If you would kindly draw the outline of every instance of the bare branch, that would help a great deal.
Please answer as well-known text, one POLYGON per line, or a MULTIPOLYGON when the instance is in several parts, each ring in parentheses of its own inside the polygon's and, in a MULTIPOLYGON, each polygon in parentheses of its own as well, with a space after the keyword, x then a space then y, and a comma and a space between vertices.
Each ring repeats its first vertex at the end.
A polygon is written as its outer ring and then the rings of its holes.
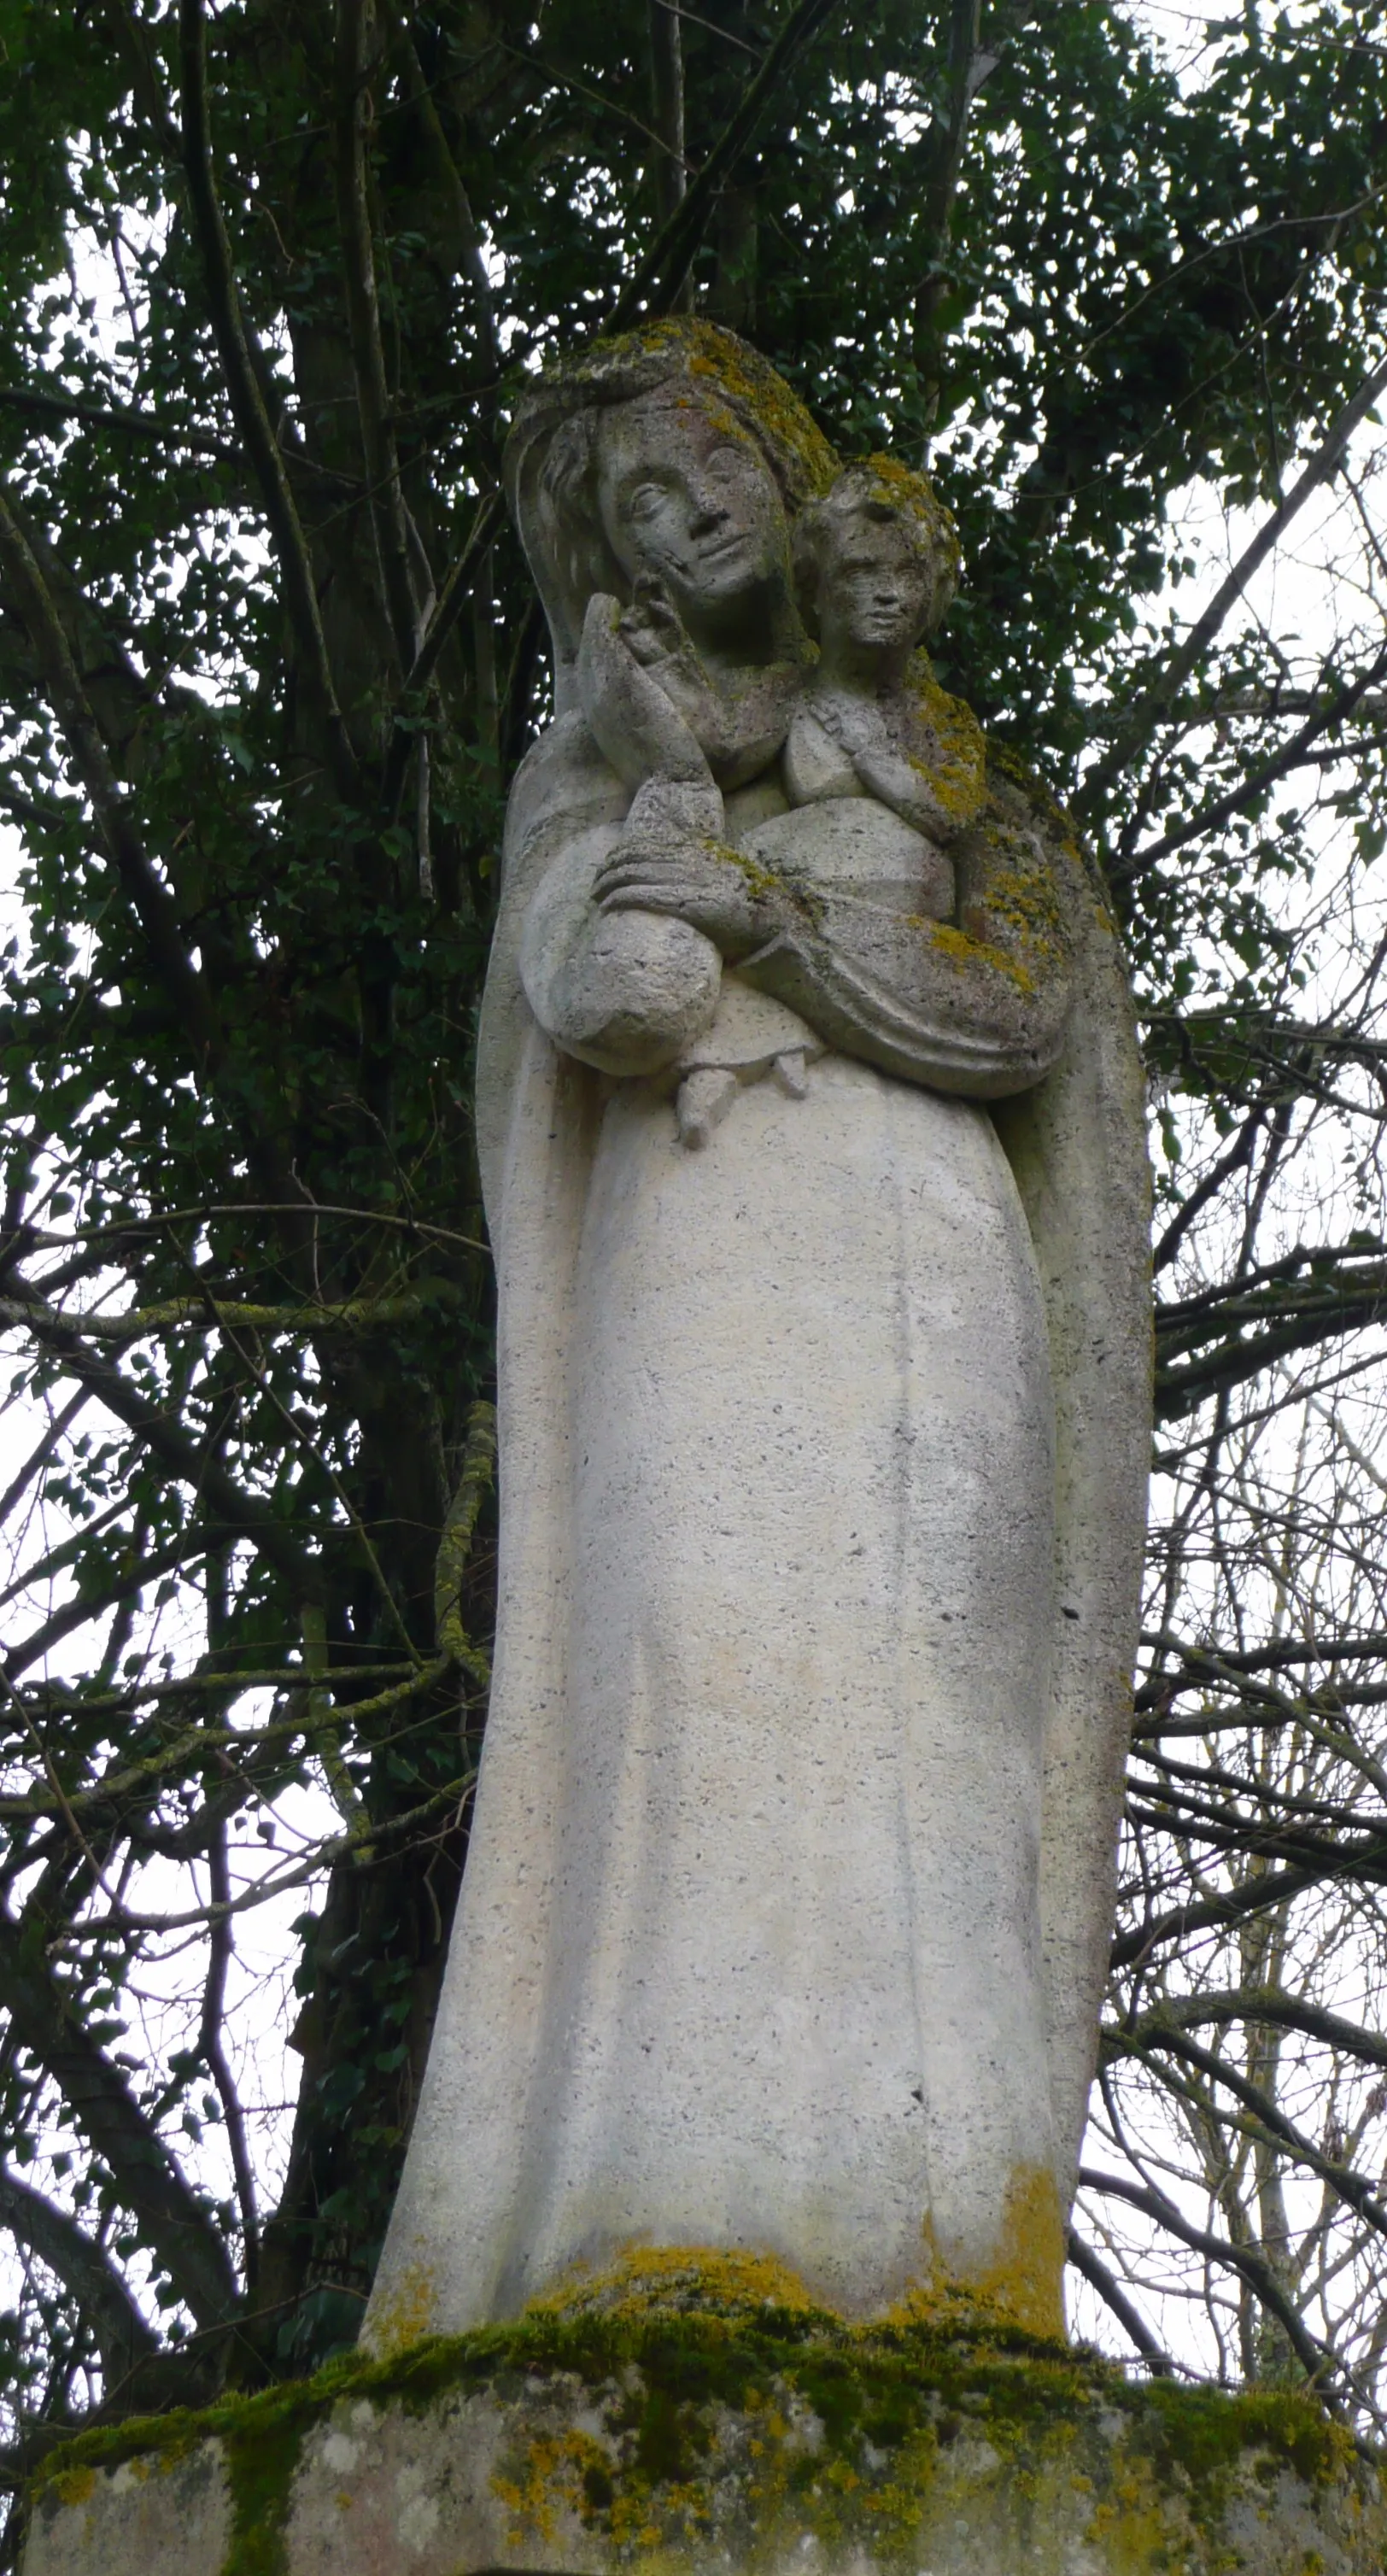
POLYGON ((87 2236, 67 2212, 10 2173, 0 2170, 0 2224, 9 2229, 62 2283, 84 2313, 94 2335, 108 2389, 120 2385, 143 2358, 155 2350, 157 2340, 104 2249, 87 2236))
POLYGON ((1387 649, 1385 645, 1359 678, 1336 694, 1277 752, 1249 770, 1237 784, 1156 840, 1112 865, 1108 874, 1115 885, 1126 885, 1149 866, 1254 805, 1267 788, 1301 764, 1320 735, 1340 725, 1387 672, 1387 649))
POLYGON ((480 498, 465 545, 446 576, 401 695, 386 763, 381 796, 382 811, 394 815, 415 741, 415 722, 425 711, 442 651, 461 613, 470 602, 472 581, 503 515, 504 497, 499 487, 480 498))
MULTIPOLYGON (((259 2234, 255 2186, 242 2107, 223 2044, 226 1981, 234 1941, 230 1914, 222 1909, 209 1924, 209 1951, 198 2043, 199 2052, 211 2074, 223 2109, 242 2224, 245 2274, 249 2290, 254 2291, 259 2265, 259 2234)), ((225 1818, 219 1818, 208 1848, 209 1889, 215 1905, 224 1910, 229 1905, 230 1889, 225 1818)))
POLYGON ((924 176, 918 242, 923 274, 915 302, 914 329, 927 424, 932 426, 940 399, 940 312, 949 284, 948 258, 954 209, 971 104, 1029 13, 1027 5, 994 9, 985 42, 982 33, 982 0, 950 0, 942 98, 918 147, 924 176))
POLYGON ((42 1345, 61 1355, 67 1369, 140 1438, 154 1457, 171 1473, 198 1494, 211 1515, 225 1527, 249 1538, 269 1563, 293 1582, 298 1599, 318 1598, 322 1577, 318 1564, 306 1556, 283 1521, 267 1503, 242 1489, 221 1465, 143 1395, 112 1364, 89 1351, 61 1317, 48 1324, 29 1324, 42 1345))
POLYGON ((106 406, 78 398, 29 387, 0 387, 0 406, 29 412, 43 419, 75 421, 94 427, 109 429, 156 444, 184 447, 191 453, 243 466, 245 461, 241 448, 201 431, 159 421, 152 415, 114 405, 106 406))
POLYGON ((647 29, 651 79, 652 123, 660 145, 653 167, 657 219, 663 227, 675 217, 686 193, 684 76, 680 16, 672 0, 647 0, 647 29))
POLYGON ((797 0, 748 84, 741 103, 670 218, 663 223, 601 328, 614 332, 627 328, 644 309, 654 313, 672 310, 699 249, 718 194, 747 149, 768 105, 799 54, 810 44, 838 5, 838 0, 797 0))
POLYGON ((1299 2031, 1359 2060, 1387 2069, 1387 2038, 1320 2007, 1303 1995, 1289 1995, 1277 1989, 1248 1987, 1171 1996, 1130 2024, 1104 2031, 1104 2043, 1120 2051, 1131 2041, 1142 2044, 1191 2026, 1252 2022, 1299 2031))
POLYGON ((1162 1233, 1153 1249, 1152 1270, 1157 1273, 1173 1259, 1190 1226, 1236 1172, 1250 1163, 1267 1114, 1264 1105, 1259 1103, 1244 1121, 1232 1146, 1211 1168, 1162 1233))
POLYGON ((1167 2050, 1184 2058, 1214 2083, 1225 2088, 1251 2115, 1264 2140, 1275 2150, 1303 2163, 1323 2180, 1379 2233, 1387 2233, 1387 2209, 1359 2174, 1325 2156, 1282 2114, 1265 2090, 1251 2082, 1225 2060, 1191 2040, 1186 2032, 1161 2027, 1157 2017, 1150 2017, 1147 2038, 1114 2034, 1109 2044, 1114 2054, 1145 2055, 1148 2049, 1167 2050))
POLYGON ((1171 2376, 1175 2366, 1112 2273, 1093 2249, 1071 2228, 1067 2231, 1066 2248, 1068 2260, 1098 2292, 1156 2376, 1171 2376))
MULTIPOLYGON (((493 383, 502 373, 502 357, 496 330, 494 302, 479 229, 469 194, 446 137, 412 37, 397 8, 387 8, 394 35, 404 64, 407 94, 424 127, 446 193, 450 201, 462 254, 462 265, 472 287, 484 364, 493 383)), ((494 406, 494 397, 488 396, 482 407, 487 415, 494 406)))
POLYGON ((1179 689, 1191 677, 1255 574, 1313 494, 1340 471, 1353 432, 1387 389, 1386 361, 1367 377, 1356 395, 1341 409, 1292 489, 1262 525, 1190 631, 1183 644, 1169 656, 1158 680, 1116 722, 1109 750, 1085 779, 1081 802, 1088 809, 1111 786, 1129 752, 1169 710, 1179 689))
POLYGON ((1346 1855, 1319 1865, 1291 1867, 1259 1873, 1215 1895, 1193 1899, 1153 1919, 1137 1924, 1114 1939, 1110 1951, 1110 1967, 1116 1972, 1152 1958, 1157 1951, 1202 1929, 1225 1929, 1255 1916, 1273 1912, 1290 1898, 1353 1872, 1357 1862, 1346 1855))
POLYGON ((1194 2226, 1165 2194, 1089 2168, 1081 2168, 1080 2187, 1121 2198, 1150 2217, 1191 2248, 1240 2273, 1282 2327, 1310 2382, 1321 2387, 1330 2375, 1338 2376, 1331 2351, 1311 2336, 1265 2262, 1249 2250, 1194 2226))
POLYGON ((233 2270, 211 2214, 191 2190, 174 2157, 138 2105, 121 2074, 95 2042, 47 1963, 43 1942, 0 1907, 0 2000, 8 2011, 21 2045, 48 2071, 97 2154, 107 2163, 116 2185, 178 2293, 202 2325, 216 2324, 233 2310, 237 2294, 233 2270))

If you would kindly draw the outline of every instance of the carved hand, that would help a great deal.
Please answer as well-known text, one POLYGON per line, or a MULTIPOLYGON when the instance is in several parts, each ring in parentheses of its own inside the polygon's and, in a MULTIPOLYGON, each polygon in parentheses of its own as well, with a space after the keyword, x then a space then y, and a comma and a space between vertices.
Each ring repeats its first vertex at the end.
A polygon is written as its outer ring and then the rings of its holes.
POLYGON ((634 789, 651 780, 713 785, 707 762, 690 729, 665 692, 637 658, 624 631, 625 617, 616 598, 600 593, 592 597, 585 617, 578 667, 579 689, 585 716, 596 741, 622 780, 634 789))
POLYGON ((596 876, 593 895, 601 911, 640 910, 664 913, 686 921, 712 939, 725 958, 735 962, 770 940, 792 917, 793 902, 788 889, 768 873, 704 838, 656 839, 630 831, 596 876))

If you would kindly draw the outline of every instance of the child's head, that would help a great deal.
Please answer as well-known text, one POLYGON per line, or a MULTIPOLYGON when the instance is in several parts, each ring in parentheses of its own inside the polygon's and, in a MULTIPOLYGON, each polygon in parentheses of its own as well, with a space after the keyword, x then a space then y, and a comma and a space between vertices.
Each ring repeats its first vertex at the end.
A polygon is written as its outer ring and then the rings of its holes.
POLYGON ((795 524, 793 539, 795 576, 801 614, 830 666, 846 650, 855 658, 876 653, 893 657, 908 651, 941 624, 958 586, 959 548, 952 518, 935 496, 926 477, 881 455, 847 466, 824 498, 806 505, 795 524))

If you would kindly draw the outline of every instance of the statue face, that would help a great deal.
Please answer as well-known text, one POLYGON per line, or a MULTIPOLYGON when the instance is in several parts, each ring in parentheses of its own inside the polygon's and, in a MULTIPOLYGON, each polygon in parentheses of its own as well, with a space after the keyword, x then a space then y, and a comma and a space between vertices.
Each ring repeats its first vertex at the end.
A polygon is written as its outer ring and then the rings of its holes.
POLYGON ((723 418, 719 421, 690 398, 661 395, 621 406, 602 420, 599 451, 599 506, 608 541, 630 580, 653 575, 667 591, 691 633, 727 625, 765 593, 788 587, 788 543, 784 510, 773 476, 750 437, 723 418))
POLYGON ((850 492, 826 505, 821 522, 818 621, 824 660, 832 661, 836 649, 889 651, 911 648, 929 623, 936 592, 936 573, 907 515, 870 493, 850 492))

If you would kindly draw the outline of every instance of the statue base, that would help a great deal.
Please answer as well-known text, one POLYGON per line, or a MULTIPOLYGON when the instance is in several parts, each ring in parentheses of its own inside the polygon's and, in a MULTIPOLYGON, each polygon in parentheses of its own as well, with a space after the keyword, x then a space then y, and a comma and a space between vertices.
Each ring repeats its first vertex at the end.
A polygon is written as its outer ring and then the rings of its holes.
POLYGON ((660 2280, 602 2286, 532 2308, 513 2326, 418 2343, 387 2360, 344 2359, 316 2377, 207 2409, 90 2431, 48 2458, 33 2497, 23 2576, 498 2576, 503 2569, 595 2576, 618 2570, 808 2571, 808 2576, 1023 2576, 1230 2576, 1369 2576, 1387 2550, 1387 2486, 1309 2397, 1129 2380, 1094 2354, 1024 2335, 982 2312, 944 2306, 853 2329, 814 2307, 750 2296, 747 2263, 726 2297, 691 2263, 660 2280))

